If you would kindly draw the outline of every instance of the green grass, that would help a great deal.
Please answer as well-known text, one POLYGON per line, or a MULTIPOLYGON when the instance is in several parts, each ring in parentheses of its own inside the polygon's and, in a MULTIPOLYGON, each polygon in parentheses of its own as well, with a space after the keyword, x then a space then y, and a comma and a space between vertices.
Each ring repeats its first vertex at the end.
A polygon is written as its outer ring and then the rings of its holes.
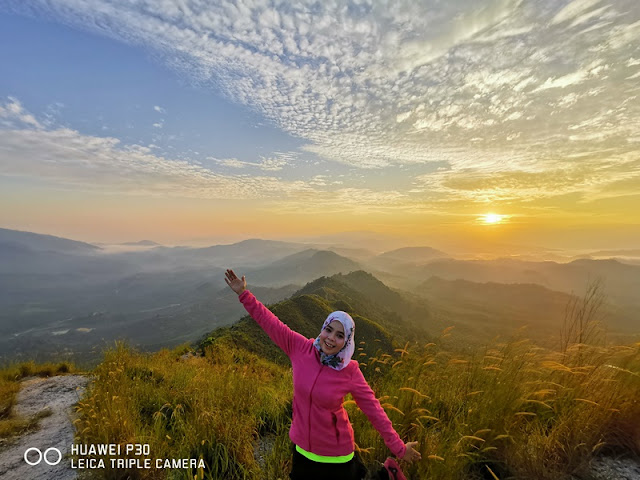
MULTIPOLYGON (((304 294, 299 296, 283 301, 269 307, 275 315, 292 329, 309 338, 313 338, 317 336, 323 321, 329 313, 345 307, 344 302, 336 299, 330 300, 317 294, 304 294)), ((261 357, 275 362, 285 366, 289 366, 289 361, 282 351, 273 343, 253 319, 247 316, 232 326, 217 329, 202 342, 199 348, 203 349, 208 346, 223 343, 231 348, 250 351, 261 357)), ((392 352, 395 344, 394 339, 385 326, 379 322, 360 315, 354 314, 354 319, 357 325, 356 334, 358 339, 366 342, 368 354, 374 354, 380 349, 388 353, 392 352)), ((336 297, 337 292, 331 294, 336 297)))

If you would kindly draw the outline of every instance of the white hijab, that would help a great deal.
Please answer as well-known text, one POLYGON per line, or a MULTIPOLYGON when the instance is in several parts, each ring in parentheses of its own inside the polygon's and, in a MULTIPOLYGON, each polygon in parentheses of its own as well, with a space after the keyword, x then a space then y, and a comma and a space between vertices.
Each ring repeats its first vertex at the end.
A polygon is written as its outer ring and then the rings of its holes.
POLYGON ((354 341, 355 323, 350 315, 343 311, 333 311, 324 322, 322 327, 321 332, 333 321, 338 320, 343 326, 345 334, 345 343, 341 350, 336 354, 328 355, 323 352, 320 345, 320 334, 313 343, 320 353, 322 364, 326 365, 336 370, 341 370, 348 365, 355 350, 354 341))

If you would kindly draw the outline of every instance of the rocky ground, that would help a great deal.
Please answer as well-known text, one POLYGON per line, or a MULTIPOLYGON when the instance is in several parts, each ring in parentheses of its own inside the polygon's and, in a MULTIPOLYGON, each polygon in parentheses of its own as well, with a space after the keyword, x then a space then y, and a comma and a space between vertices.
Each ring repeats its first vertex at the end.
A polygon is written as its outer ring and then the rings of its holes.
MULTIPOLYGON (((0 447, 0 478, 7 480, 19 479, 68 480, 77 478, 77 471, 70 469, 70 462, 66 457, 74 438, 74 430, 72 424, 72 407, 80 399, 89 380, 87 376, 75 375, 67 375, 48 378, 32 378, 23 380, 14 411, 17 415, 28 417, 46 410, 48 415, 40 420, 36 430, 25 434, 0 447), (51 447, 59 449, 63 456, 61 461, 56 465, 48 465, 44 460, 34 466, 28 464, 23 458, 28 448, 37 448, 42 452, 51 447)), ((46 458, 54 464, 59 456, 55 451, 50 451, 46 458)), ((27 457, 31 462, 38 461, 39 455, 33 450, 27 457)))
POLYGON ((591 480, 640 480, 640 463, 634 459, 626 458, 601 457, 593 461, 590 469, 591 480))
POLYGON ((254 446, 254 457, 261 468, 265 468, 266 463, 265 458, 272 450, 275 443, 275 438, 272 434, 268 436, 260 437, 254 446))

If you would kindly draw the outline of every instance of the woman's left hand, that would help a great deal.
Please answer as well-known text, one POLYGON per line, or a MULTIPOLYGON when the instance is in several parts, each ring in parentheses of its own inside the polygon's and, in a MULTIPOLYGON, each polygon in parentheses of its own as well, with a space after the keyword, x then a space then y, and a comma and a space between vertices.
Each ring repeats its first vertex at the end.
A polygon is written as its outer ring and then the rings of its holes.
POLYGON ((418 442, 409 442, 405 444, 406 450, 405 455, 401 459, 410 463, 421 460, 421 454, 413 447, 417 447, 418 442))

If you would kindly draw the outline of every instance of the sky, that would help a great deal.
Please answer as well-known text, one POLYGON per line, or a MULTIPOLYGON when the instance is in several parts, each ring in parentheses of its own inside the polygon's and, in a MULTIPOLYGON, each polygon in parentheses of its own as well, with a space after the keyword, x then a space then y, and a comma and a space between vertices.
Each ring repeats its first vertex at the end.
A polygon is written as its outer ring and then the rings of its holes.
POLYGON ((220 239, 303 237, 347 231, 374 231, 403 236, 409 243, 441 246, 464 238, 470 245, 490 242, 565 248, 633 248, 640 244, 640 20, 640 4, 635 0, 324 1, 76 0, 6 0, 0 3, 0 226, 95 242, 120 242, 146 239, 175 244, 220 239))

